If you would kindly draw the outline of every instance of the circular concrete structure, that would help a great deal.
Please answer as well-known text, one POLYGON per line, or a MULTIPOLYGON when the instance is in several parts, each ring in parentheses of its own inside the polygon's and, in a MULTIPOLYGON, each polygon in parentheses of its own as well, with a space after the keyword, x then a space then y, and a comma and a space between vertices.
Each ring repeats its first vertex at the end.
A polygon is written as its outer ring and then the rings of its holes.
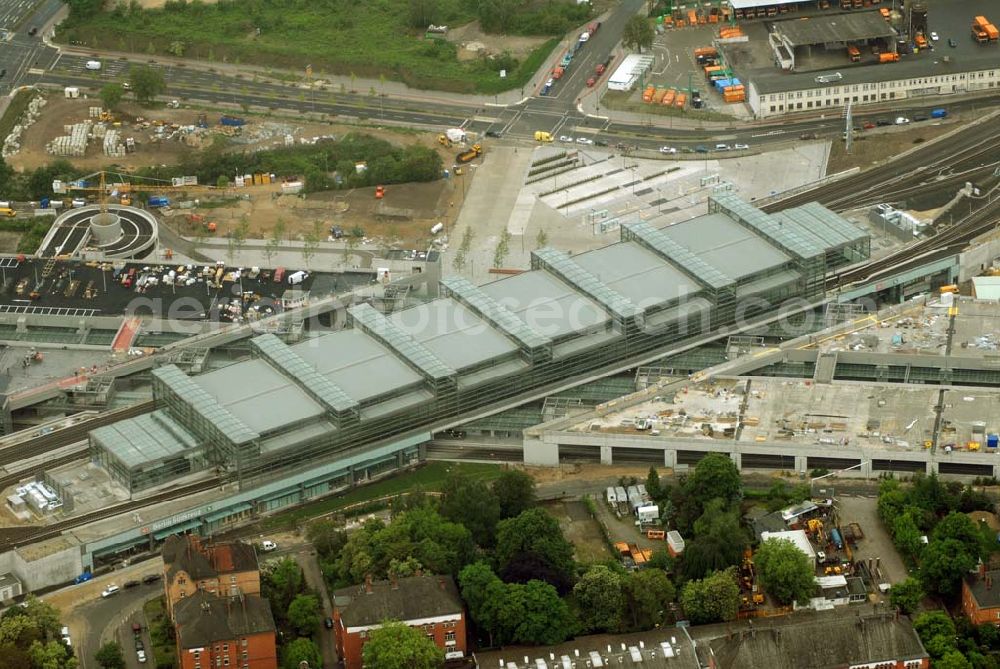
POLYGON ((156 246, 158 231, 157 219, 149 212, 135 207, 109 204, 105 213, 98 204, 69 210, 58 216, 42 243, 37 254, 43 257, 60 256, 117 259, 138 259, 146 257, 156 246))
POLYGON ((110 211, 104 213, 98 213, 91 218, 90 223, 91 238, 92 242, 98 246, 105 246, 113 243, 119 240, 123 235, 121 221, 121 217, 117 214, 110 211))

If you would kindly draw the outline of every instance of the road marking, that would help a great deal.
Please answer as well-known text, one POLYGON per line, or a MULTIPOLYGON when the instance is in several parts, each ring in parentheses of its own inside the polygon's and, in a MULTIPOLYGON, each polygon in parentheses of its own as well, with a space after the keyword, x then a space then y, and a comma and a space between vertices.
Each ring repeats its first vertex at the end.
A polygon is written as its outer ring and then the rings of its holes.
POLYGON ((491 124, 499 121, 499 117, 472 116, 472 122, 480 122, 487 123, 491 124))

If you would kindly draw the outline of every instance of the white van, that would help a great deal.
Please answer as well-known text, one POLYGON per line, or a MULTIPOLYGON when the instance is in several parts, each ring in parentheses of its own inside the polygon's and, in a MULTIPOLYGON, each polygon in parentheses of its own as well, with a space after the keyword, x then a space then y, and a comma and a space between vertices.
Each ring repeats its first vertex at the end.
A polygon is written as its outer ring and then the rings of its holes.
POLYGON ((101 62, 96 60, 88 60, 85 65, 85 69, 89 70, 97 71, 101 70, 102 66, 101 62))
POLYGON ((269 552, 273 551, 277 549, 277 545, 275 542, 268 540, 264 540, 261 545, 263 552, 269 552))
POLYGON ((293 273, 288 276, 288 285, 294 285, 300 284, 308 277, 308 273, 304 271, 298 271, 293 273))

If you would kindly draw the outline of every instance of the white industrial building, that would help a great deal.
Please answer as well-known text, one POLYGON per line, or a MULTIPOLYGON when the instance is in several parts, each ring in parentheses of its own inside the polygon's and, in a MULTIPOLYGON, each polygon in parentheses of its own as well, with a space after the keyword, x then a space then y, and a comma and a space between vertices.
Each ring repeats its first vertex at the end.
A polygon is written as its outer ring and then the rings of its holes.
POLYGON ((816 562, 816 554, 806 533, 804 530, 789 530, 791 531, 768 532, 762 532, 761 537, 762 543, 771 540, 787 540, 791 542, 810 559, 814 565, 816 562))
POLYGON ((609 78, 607 86, 608 90, 625 91, 631 90, 645 73, 653 64, 653 55, 630 54, 626 56, 621 64, 615 70, 609 78))
MULTIPOLYGON (((974 71, 954 72, 925 76, 926 69, 906 68, 914 73, 912 77, 889 80, 878 80, 888 72, 888 68, 866 67, 846 70, 841 79, 831 84, 817 83, 813 74, 757 77, 745 75, 747 82, 747 102, 756 118, 766 118, 804 111, 844 107, 849 102, 855 105, 860 105, 930 96, 958 94, 993 89, 1000 85, 1000 58, 995 65, 974 71)), ((901 71, 901 67, 893 67, 893 71, 901 71)))

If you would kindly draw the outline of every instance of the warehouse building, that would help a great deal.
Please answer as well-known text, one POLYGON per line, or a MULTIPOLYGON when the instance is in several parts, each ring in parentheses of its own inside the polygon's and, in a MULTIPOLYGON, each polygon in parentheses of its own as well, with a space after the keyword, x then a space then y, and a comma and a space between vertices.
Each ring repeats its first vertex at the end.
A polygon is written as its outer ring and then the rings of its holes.
POLYGON ((738 313, 743 319, 768 312, 788 298, 822 299, 825 272, 869 257, 869 236, 824 207, 812 204, 769 215, 728 194, 712 197, 707 215, 661 229, 644 222, 623 224, 620 243, 572 256, 546 247, 532 253, 532 271, 477 287, 458 276, 441 280, 441 299, 385 315, 365 303, 347 309, 347 328, 289 345, 271 333, 250 340, 251 359, 192 377, 171 364, 152 371, 156 412, 93 431, 90 436, 92 459, 106 465, 132 492, 158 485, 184 474, 212 468, 244 488, 306 468, 326 459, 379 451, 379 460, 365 463, 373 469, 398 467, 416 457, 416 445, 383 453, 381 441, 566 378, 591 373, 732 323, 738 313))

